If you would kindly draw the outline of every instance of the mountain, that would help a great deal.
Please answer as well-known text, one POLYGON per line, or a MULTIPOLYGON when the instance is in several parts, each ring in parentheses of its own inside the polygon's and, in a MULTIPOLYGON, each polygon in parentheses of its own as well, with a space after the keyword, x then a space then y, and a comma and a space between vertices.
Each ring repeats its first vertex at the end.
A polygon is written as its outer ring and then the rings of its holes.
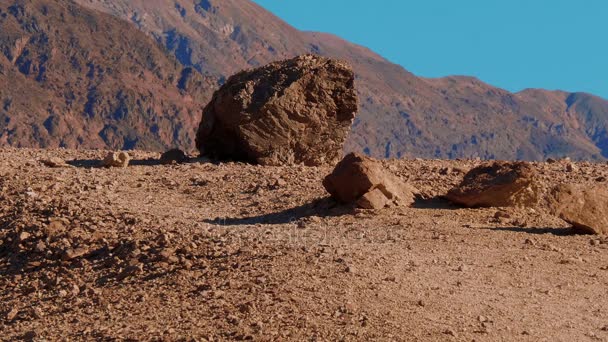
MULTIPOLYGON (((418 77, 369 50, 328 34, 299 31, 249 0, 75 0, 82 6, 89 8, 86 15, 110 19, 90 10, 105 12, 126 21, 161 45, 148 59, 162 65, 166 75, 162 77, 172 93, 163 101, 152 91, 139 102, 149 107, 149 101, 174 106, 181 106, 179 111, 167 112, 166 108, 156 109, 152 118, 147 110, 131 109, 129 120, 117 122, 112 115, 112 107, 91 127, 81 134, 81 146, 137 147, 156 150, 172 145, 192 148, 192 137, 199 119, 198 113, 216 86, 236 71, 305 53, 312 53, 348 60, 357 72, 357 85, 362 102, 360 113, 345 149, 361 151, 376 157, 413 157, 446 158, 472 157, 510 159, 541 159, 567 155, 576 159, 602 160, 608 158, 608 101, 588 94, 528 90, 514 94, 468 77, 452 77, 429 79, 418 77), (194 89, 179 90, 179 77, 184 71, 196 80, 194 89), (170 52, 183 66, 167 67, 174 60, 164 56, 163 52, 170 52), (115 133, 111 139, 100 131, 108 124, 115 133), (191 102, 180 101, 179 96, 189 98, 191 102), (165 123, 159 129, 157 121, 165 123)), ((145 54, 133 50, 137 40, 153 49, 151 41, 127 28, 125 24, 114 23, 100 35, 98 30, 93 32, 84 21, 78 35, 91 34, 95 40, 124 40, 116 34, 129 37, 121 47, 108 45, 97 50, 110 52, 125 51, 121 56, 124 63, 132 57, 145 58, 145 54)), ((75 134, 56 131, 44 139, 35 135, 45 133, 45 128, 30 129, 24 126, 21 134, 1 134, 6 143, 43 146, 55 146, 75 134), (34 135, 36 139, 22 139, 27 134, 34 135)), ((29 85, 56 94, 59 87, 67 95, 64 81, 42 83, 33 75, 23 75, 29 85)), ((115 87, 128 86, 118 82, 106 85, 111 91, 99 94, 97 102, 121 102, 115 87)), ((72 117, 71 121, 87 122, 87 110, 72 108, 58 117, 72 117)), ((22 74, 5 52, 4 68, 22 74)), ((15 48, 18 37, 28 37, 25 32, 10 39, 7 44, 3 36, 0 43, 15 48)), ((4 33, 4 22, 15 16, 6 9, 1 28, 4 33)), ((73 75, 78 79, 86 79, 86 69, 73 75)), ((140 87, 163 82, 134 82, 140 87)), ((88 82, 86 87, 73 87, 78 94, 91 86, 88 82)), ((5 115, 15 118, 15 110, 9 109, 5 115)), ((66 34, 75 34, 68 31, 55 34, 57 39, 66 34)), ((69 65, 69 58, 61 58, 62 63, 69 65)), ((32 112, 46 111, 42 105, 32 112)), ((119 78, 123 71, 116 70, 115 76, 119 78)), ((60 21, 52 24, 60 26, 65 23, 60 21)))
POLYGON ((377 157, 409 157, 416 156, 438 158, 474 157, 510 159, 541 159, 566 155, 579 159, 602 159, 608 156, 606 141, 607 111, 608 101, 590 95, 530 90, 514 94, 466 77, 450 77, 439 79, 425 79, 417 77, 369 50, 328 34, 299 31, 249 0, 77 0, 82 4, 129 20, 167 47, 184 64, 197 68, 200 72, 224 78, 239 70, 304 53, 314 53, 348 60, 357 72, 362 108, 346 146, 347 150, 360 150, 377 157))
POLYGON ((189 67, 182 66, 152 39, 128 23, 113 16, 84 8, 70 1, 19 0, 1 2, 0 10, 0 142, 7 145, 20 146, 108 147, 129 149, 138 147, 142 148, 161 149, 174 144, 193 144, 194 134, 190 128, 198 123, 209 88, 216 86, 214 81, 201 76, 189 67))

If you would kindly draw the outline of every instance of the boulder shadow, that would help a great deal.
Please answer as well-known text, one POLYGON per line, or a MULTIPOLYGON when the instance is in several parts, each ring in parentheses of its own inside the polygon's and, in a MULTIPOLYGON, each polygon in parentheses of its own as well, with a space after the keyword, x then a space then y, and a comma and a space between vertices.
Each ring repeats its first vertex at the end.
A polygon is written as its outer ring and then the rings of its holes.
MULTIPOLYGON (((189 160, 179 163, 173 164, 169 164, 165 163, 159 159, 134 159, 129 162, 129 166, 146 166, 175 165, 197 163, 206 163, 211 162, 207 159, 203 158, 193 158, 189 160)), ((66 161, 67 164, 78 168, 103 168, 102 160, 96 159, 77 159, 75 160, 66 161)))
POLYGON ((411 208, 420 209, 436 209, 451 210, 455 210, 464 209, 464 207, 458 205, 448 200, 442 196, 436 196, 436 197, 424 199, 422 198, 417 198, 411 208))
POLYGON ((493 231, 512 232, 523 233, 527 234, 540 235, 544 235, 549 234, 559 236, 586 235, 589 234, 581 234, 581 232, 577 231, 573 228, 550 228, 546 227, 542 228, 534 227, 489 227, 484 229, 493 231))
POLYGON ((229 217, 203 220, 205 223, 218 226, 227 226, 250 225, 261 224, 276 225, 294 223, 301 219, 314 216, 321 217, 335 217, 354 214, 354 210, 353 206, 341 205, 329 197, 325 197, 302 205, 290 208, 277 212, 246 217, 229 217))

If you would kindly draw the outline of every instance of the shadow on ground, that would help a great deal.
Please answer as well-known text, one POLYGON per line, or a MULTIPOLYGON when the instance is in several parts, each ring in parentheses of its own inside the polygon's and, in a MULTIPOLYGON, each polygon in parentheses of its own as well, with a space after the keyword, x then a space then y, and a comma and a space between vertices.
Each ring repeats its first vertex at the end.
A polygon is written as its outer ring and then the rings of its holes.
MULTIPOLYGON (((75 160, 67 161, 67 164, 71 165, 75 167, 84 168, 99 168, 103 167, 101 160, 93 159, 83 159, 81 160, 75 160)), ((160 160, 152 159, 146 159, 144 160, 132 160, 129 162, 129 166, 151 166, 164 165, 160 160)))
POLYGON ((411 208, 420 209, 435 209, 452 210, 456 210, 463 209, 463 207, 454 204, 441 196, 431 198, 427 199, 417 198, 411 208))
MULTIPOLYGON (((101 160, 97 159, 78 159, 76 160, 67 161, 66 163, 72 166, 80 168, 99 168, 103 167, 101 160)), ((134 159, 129 162, 129 166, 151 166, 168 165, 162 161, 158 159, 134 159)), ((204 158, 193 158, 191 159, 177 164, 202 163, 207 163, 212 162, 208 159, 204 158)))
POLYGON ((209 224, 221 226, 266 224, 275 225, 293 223, 301 219, 314 216, 323 217, 334 217, 353 214, 354 210, 352 206, 344 206, 337 203, 329 197, 315 200, 309 203, 277 212, 247 217, 237 218, 218 218, 211 220, 205 220, 204 222, 209 224))
POLYGON ((495 227, 493 228, 483 228, 487 230, 509 232, 513 232, 530 234, 539 235, 550 234, 560 236, 581 235, 580 232, 575 231, 573 228, 551 228, 517 227, 495 227))

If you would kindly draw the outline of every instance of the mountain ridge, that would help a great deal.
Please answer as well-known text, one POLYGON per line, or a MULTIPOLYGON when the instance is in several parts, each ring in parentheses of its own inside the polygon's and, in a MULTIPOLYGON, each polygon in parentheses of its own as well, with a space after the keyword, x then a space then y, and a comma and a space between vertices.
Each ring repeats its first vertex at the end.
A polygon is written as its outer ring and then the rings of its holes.
MULTIPOLYGON (((82 147, 131 147, 135 138, 137 148, 158 150, 171 146, 180 146, 188 150, 193 149, 192 138, 200 119, 195 112, 200 111, 213 92, 227 77, 241 70, 306 53, 313 53, 348 61, 356 71, 361 108, 345 147, 346 151, 361 151, 374 157, 393 158, 468 158, 537 160, 568 155, 574 159, 605 160, 608 156, 607 130, 608 124, 608 102, 591 94, 530 90, 512 93, 467 76, 451 76, 440 78, 420 78, 365 47, 350 43, 333 34, 299 31, 253 2, 246 0, 201 1, 171 0, 75 0, 79 5, 107 13, 131 23, 132 28, 143 32, 160 44, 186 68, 191 67, 202 74, 198 90, 187 96, 198 105, 189 104, 189 109, 171 117, 170 124, 164 124, 161 135, 146 133, 154 128, 155 122, 149 122, 144 111, 139 111, 140 120, 122 123, 124 132, 117 132, 110 138, 95 139, 95 145, 83 138, 82 147)), ((24 144, 34 146, 60 146, 60 140, 51 134, 47 139, 32 139, 24 144)), ((6 144, 16 144, 15 134, 10 142, 5 133, 0 138, 6 144)), ((100 134, 89 129, 92 136, 100 134)), ((192 72, 193 77, 199 77, 197 72, 192 72)), ((78 113, 72 113, 74 122, 78 113)), ((5 115, 14 115, 10 110, 5 115)))

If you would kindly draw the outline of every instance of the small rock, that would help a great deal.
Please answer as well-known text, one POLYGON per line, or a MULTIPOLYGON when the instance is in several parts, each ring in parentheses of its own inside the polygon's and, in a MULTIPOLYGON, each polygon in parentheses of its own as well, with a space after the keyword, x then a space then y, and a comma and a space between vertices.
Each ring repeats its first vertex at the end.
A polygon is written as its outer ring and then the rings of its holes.
POLYGON ((48 237, 52 237, 60 234, 66 230, 66 228, 63 220, 59 219, 52 219, 49 224, 45 227, 44 231, 46 236, 48 237))
POLYGON ((578 171, 578 167, 574 164, 572 163, 568 163, 565 168, 567 172, 574 172, 578 171))
POLYGON ((449 328, 445 330, 444 329, 444 334, 452 336, 456 337, 455 336, 457 335, 455 331, 453 329, 449 328))
POLYGON ((55 168, 60 168, 71 167, 71 165, 67 164, 63 159, 56 157, 51 157, 51 158, 40 160, 40 162, 44 165, 48 167, 55 168))
POLYGON ((183 163, 189 160, 188 156, 186 155, 184 151, 181 150, 176 148, 177 149, 172 149, 163 153, 160 158, 160 162, 163 164, 176 164, 183 163))
POLYGON ((82 248, 78 248, 76 249, 69 249, 65 250, 62 256, 62 260, 67 261, 72 260, 80 257, 88 253, 87 249, 82 248))
POLYGON ((39 241, 36 245, 35 247, 35 251, 41 253, 45 251, 46 249, 46 245, 43 241, 39 241))
POLYGON ((356 203, 359 208, 366 209, 381 209, 385 207, 389 202, 389 200, 380 189, 375 189, 363 195, 356 203))
POLYGON ((536 170, 532 164, 524 162, 491 162, 475 168, 465 175, 464 179, 461 184, 448 192, 447 199, 455 203, 468 207, 529 207, 537 204, 540 194, 540 188, 536 170))
POLYGON ((31 235, 30 233, 26 232, 21 232, 19 236, 19 240, 22 241, 24 241, 28 239, 31 235))
MULTIPOLYGON (((378 189, 390 203, 405 206, 412 205, 418 190, 406 183, 403 183, 400 179, 388 171, 383 169, 382 164, 375 160, 355 153, 351 153, 346 156, 335 168, 332 173, 325 178, 323 182, 324 187, 332 196, 336 200, 343 203, 357 203, 364 195, 378 189)), ((367 199, 363 200, 362 204, 367 206, 376 207, 381 205, 382 200, 377 192, 374 194, 370 194, 367 199), (374 200, 374 205, 369 201, 374 200)))
POLYGON ((453 170, 451 167, 444 167, 439 170, 439 174, 442 175, 448 175, 452 174, 453 170))
POLYGON ((115 167, 124 168, 128 167, 129 163, 131 159, 128 153, 123 151, 124 152, 111 152, 106 156, 102 162, 103 167, 115 167))
POLYGON ((560 185, 551 190, 548 201, 551 212, 565 221, 573 225, 575 231, 580 233, 589 234, 608 234, 608 189, 601 187, 589 187, 578 185, 560 185))
POLYGON ((511 216, 508 212, 504 211, 498 211, 494 214, 494 218, 497 219, 507 219, 511 218, 511 216))
POLYGON ((19 314, 19 310, 15 307, 13 307, 6 315, 6 319, 9 321, 13 321, 18 315, 19 314))
POLYGON ((123 280, 129 277, 130 277, 134 276, 143 272, 143 264, 138 264, 136 265, 132 265, 125 268, 118 276, 118 280, 123 280))

